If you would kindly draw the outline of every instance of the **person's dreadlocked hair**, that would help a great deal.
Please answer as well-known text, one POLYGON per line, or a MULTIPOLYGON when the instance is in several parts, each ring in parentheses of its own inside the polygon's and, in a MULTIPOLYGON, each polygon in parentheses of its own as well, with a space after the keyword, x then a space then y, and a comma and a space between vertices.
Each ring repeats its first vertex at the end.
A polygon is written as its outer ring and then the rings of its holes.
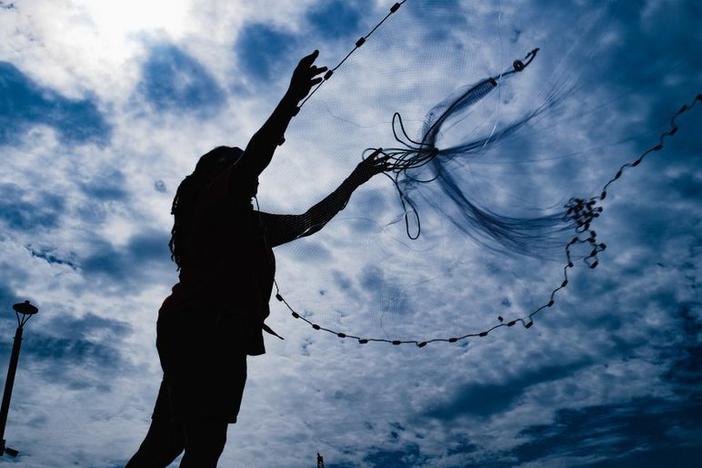
POLYGON ((172 204, 171 214, 174 215, 174 222, 169 243, 171 258, 176 264, 180 271, 183 259, 187 257, 190 233, 194 211, 199 194, 212 180, 212 178, 228 165, 235 164, 243 152, 240 148, 220 146, 203 155, 199 160, 192 174, 188 175, 180 184, 178 188, 172 204))

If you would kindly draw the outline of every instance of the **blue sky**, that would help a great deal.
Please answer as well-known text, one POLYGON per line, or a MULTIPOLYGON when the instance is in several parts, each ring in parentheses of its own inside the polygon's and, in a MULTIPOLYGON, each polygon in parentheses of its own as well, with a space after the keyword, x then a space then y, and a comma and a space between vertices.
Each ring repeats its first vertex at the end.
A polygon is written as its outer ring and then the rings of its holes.
MULTIPOLYGON (((243 147, 281 98, 297 59, 318 48, 322 65, 334 65, 393 2, 371 1, 167 2, 126 0, 122 2, 22 0, 0 4, 0 369, 6 369, 14 326, 10 304, 30 298, 41 310, 26 330, 6 438, 22 454, 14 462, 30 467, 123 465, 146 433, 161 374, 154 344, 156 312, 178 276, 168 253, 171 197, 200 155, 219 144, 243 147)), ((422 348, 357 343, 314 332, 273 301, 270 323, 286 340, 267 340, 267 355, 249 359, 249 375, 239 422, 231 427, 221 466, 311 466, 319 450, 330 467, 619 467, 694 466, 702 453, 701 337, 702 187, 702 106, 680 117, 678 135, 613 186, 595 230, 608 247, 594 271, 579 263, 555 306, 537 317, 535 327, 502 329, 482 339, 422 348)), ((561 90, 559 104, 502 143, 456 166, 456 175, 477 204, 506 214, 558 209, 570 196, 594 196, 619 166, 656 142, 674 111, 702 91, 702 8, 694 1, 591 2, 409 0, 310 101, 292 123, 281 148, 260 182, 259 201, 266 212, 301 212, 332 190, 353 168, 366 146, 392 145, 391 114, 400 111, 412 136, 419 131, 425 112, 457 88, 503 71, 535 46, 542 48, 533 64, 485 99, 440 139, 483 136, 539 105, 552 92, 561 90)), ((354 334, 395 338, 451 336, 491 326, 498 316, 517 318, 541 304, 560 279, 560 262, 501 255, 486 250, 455 230, 436 207, 443 199, 417 199, 424 230, 418 241, 406 239, 398 198, 390 182, 380 176, 357 191, 343 212, 318 235, 277 248, 278 278, 286 298, 313 321, 354 334)))

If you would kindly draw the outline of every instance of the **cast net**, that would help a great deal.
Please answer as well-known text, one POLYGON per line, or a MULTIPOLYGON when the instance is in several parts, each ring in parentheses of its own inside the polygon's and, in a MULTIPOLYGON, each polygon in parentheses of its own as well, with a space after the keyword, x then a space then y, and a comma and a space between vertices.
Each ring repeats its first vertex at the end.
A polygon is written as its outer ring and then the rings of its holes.
MULTIPOLYGON (((662 149, 666 138, 676 133, 677 123, 669 117, 687 112, 700 98, 681 86, 682 110, 676 101, 660 117, 660 130, 638 129, 647 93, 655 93, 656 80, 639 80, 634 88, 612 85, 612 77, 630 73, 611 50, 628 47, 617 43, 618 19, 627 14, 626 6, 615 2, 554 9, 522 9, 510 2, 442 2, 409 0, 392 6, 369 7, 366 26, 373 32, 356 42, 356 53, 346 56, 352 40, 324 43, 320 62, 336 63, 338 57, 348 57, 308 100, 288 131, 286 151, 313 154, 323 167, 305 171, 323 177, 306 192, 311 204, 333 188, 362 156, 379 148, 390 158, 391 170, 356 191, 347 207, 319 233, 277 249, 279 300, 292 314, 315 328, 346 339, 420 345, 441 341, 467 343, 498 328, 522 325, 530 328, 538 314, 554 307, 559 296, 565 295, 571 270, 595 268, 606 245, 596 231, 610 184, 647 155, 662 149), (387 19, 377 29, 370 29, 387 13, 387 19)), ((653 53, 648 57, 674 74, 683 73, 688 65, 682 55, 653 53)), ((298 212, 304 207, 288 205, 283 195, 266 196, 265 187, 260 198, 263 211, 298 212)), ((646 75, 647 68, 634 71, 646 75)))

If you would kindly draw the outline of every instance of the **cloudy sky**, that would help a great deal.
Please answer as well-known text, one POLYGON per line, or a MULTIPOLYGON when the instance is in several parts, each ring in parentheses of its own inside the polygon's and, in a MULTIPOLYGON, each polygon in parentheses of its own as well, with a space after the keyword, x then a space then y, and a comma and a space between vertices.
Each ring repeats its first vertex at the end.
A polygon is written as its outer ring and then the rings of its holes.
MULTIPOLYGON (((392 5, 384 0, 291 1, 2 0, 0 12, 0 373, 7 367, 15 324, 10 305, 28 298, 41 309, 27 327, 5 439, 21 456, 3 461, 29 467, 123 467, 147 430, 161 375, 154 343, 156 311, 178 277, 167 248, 171 224, 170 205, 179 181, 193 169, 199 155, 218 145, 245 146, 284 92, 298 58, 319 48, 321 65, 333 65, 392 5)), ((594 271, 578 263, 568 287, 529 330, 519 326, 455 344, 439 343, 422 347, 363 344, 314 331, 275 303, 268 323, 287 339, 267 338, 267 355, 249 359, 249 376, 238 424, 232 426, 220 466, 311 467, 320 451, 329 467, 692 466, 702 453, 702 314, 699 277, 702 269, 702 136, 702 105, 679 117, 679 133, 613 187, 595 228, 608 247, 594 271)), ((260 183, 260 208, 280 213, 301 212, 334 188, 353 168, 365 147, 393 144, 390 119, 399 110, 413 136, 429 108, 459 87, 502 72, 533 47, 542 49, 533 64, 494 93, 452 129, 457 138, 484 136, 558 94, 558 104, 512 137, 463 164, 460 179, 476 203, 501 213, 557 210, 571 196, 594 196, 619 165, 655 143, 673 113, 702 90, 702 7, 695 0, 598 2, 409 0, 304 107, 260 183)), ((560 280, 562 262, 492 254, 456 232, 429 200, 418 201, 424 229, 418 242, 407 239, 396 194, 388 180, 379 176, 357 191, 344 211, 321 234, 277 249, 280 290, 300 312, 324 326, 364 336, 408 339, 455 336, 489 327, 501 316, 517 319, 542 304, 560 280)))

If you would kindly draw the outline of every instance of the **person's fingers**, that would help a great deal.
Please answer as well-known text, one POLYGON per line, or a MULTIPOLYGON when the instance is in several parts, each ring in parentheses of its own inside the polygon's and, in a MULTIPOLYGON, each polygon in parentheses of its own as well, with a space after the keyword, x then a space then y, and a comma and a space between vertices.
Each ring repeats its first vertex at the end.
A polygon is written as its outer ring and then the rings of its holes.
POLYGON ((311 53, 305 56, 300 60, 300 64, 305 64, 308 66, 312 64, 316 58, 318 54, 318 50, 316 50, 311 53))
POLYGON ((325 66, 321 67, 317 67, 313 65, 310 70, 312 75, 313 76, 322 73, 326 72, 329 69, 325 66))
POLYGON ((299 65, 306 67, 309 67, 314 62, 317 57, 319 53, 319 50, 315 50, 310 54, 304 57, 300 60, 299 65))
POLYGON ((382 148, 378 148, 368 157, 370 158, 374 158, 383 152, 383 150, 382 148))
POLYGON ((310 81, 310 86, 314 86, 322 82, 323 80, 323 78, 319 77, 321 78, 316 78, 310 81))
POLYGON ((375 162, 376 162, 377 165, 383 165, 387 163, 390 157, 388 156, 383 156, 381 157, 377 157, 375 162))
POLYGON ((383 157, 379 158, 378 161, 378 168, 380 172, 384 172, 390 170, 392 166, 390 161, 392 156, 388 155, 383 155, 383 157))

